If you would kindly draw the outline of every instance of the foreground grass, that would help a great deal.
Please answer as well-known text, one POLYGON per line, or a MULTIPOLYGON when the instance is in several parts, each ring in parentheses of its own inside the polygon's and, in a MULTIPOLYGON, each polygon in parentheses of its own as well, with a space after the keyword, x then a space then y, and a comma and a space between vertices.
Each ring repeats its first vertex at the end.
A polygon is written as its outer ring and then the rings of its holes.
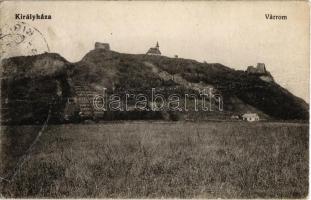
MULTIPOLYGON (((234 198, 267 197, 298 198, 305 197, 308 192, 308 125, 300 124, 256 123, 172 123, 128 122, 128 123, 81 125, 51 125, 47 129, 20 172, 11 183, 2 183, 1 193, 6 197, 95 197, 102 198, 106 197, 117 198, 167 197, 192 198, 234 198)), ((30 129, 22 126, 13 128, 17 131, 30 129)))

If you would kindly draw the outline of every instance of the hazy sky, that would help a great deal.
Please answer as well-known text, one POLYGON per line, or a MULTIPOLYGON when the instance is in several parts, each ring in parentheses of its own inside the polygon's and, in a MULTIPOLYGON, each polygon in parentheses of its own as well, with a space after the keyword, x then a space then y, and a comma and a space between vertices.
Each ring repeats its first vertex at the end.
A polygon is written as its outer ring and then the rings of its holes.
POLYGON ((161 54, 172 57, 176 54, 180 57, 187 58, 214 63, 218 62, 236 69, 246 69, 248 65, 255 65, 259 62, 264 62, 278 83, 300 97, 309 102, 309 10, 307 2, 239 2, 235 1, 223 2, 212 1, 208 2, 186 2, 182 1, 170 2, 146 2, 142 1, 136 2, 115 2, 101 2, 97 1, 87 2, 52 1, 42 2, 28 2, 5 2, 0 5, 1 11, 0 24, 11 24, 15 22, 15 14, 19 13, 26 14, 52 14, 52 20, 28 20, 24 21, 40 30, 45 37, 50 47, 51 52, 59 53, 71 62, 79 61, 89 50, 93 49, 96 41, 110 43, 112 50, 128 53, 144 53, 159 40, 161 54), (288 20, 267 20, 264 14, 286 15, 288 20))

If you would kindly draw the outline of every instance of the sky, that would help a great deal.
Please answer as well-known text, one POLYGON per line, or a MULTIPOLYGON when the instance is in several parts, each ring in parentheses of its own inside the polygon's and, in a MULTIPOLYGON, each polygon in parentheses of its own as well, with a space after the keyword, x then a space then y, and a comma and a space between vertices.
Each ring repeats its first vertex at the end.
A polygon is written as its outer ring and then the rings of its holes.
POLYGON ((47 41, 51 52, 59 53, 69 61, 74 62, 81 60, 84 55, 94 48, 95 42, 105 42, 110 43, 111 49, 120 52, 138 54, 144 53, 158 41, 163 55, 171 57, 175 55, 184 58, 194 59, 201 62, 205 61, 209 63, 221 63, 231 68, 245 70, 250 65, 256 66, 259 61, 265 63, 267 70, 271 72, 277 83, 284 87, 294 94, 309 102, 309 8, 307 2, 281 1, 270 2, 258 1, 247 2, 243 1, 191 1, 139 1, 135 2, 131 1, 91 1, 87 2, 81 1, 28 1, 26 2, 4 2, 0 4, 1 13, 0 24, 13 24, 22 20, 15 20, 15 14, 48 14, 52 15, 52 20, 25 20, 25 22, 39 30, 47 41), (287 16, 287 20, 267 20, 265 16, 267 14, 287 16))

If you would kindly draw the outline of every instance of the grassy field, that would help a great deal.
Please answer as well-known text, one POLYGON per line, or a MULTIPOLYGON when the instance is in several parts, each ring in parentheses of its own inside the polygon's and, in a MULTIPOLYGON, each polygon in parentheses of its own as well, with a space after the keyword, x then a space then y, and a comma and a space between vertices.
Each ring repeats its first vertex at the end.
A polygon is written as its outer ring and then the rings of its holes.
MULTIPOLYGON (((180 122, 173 123, 145 122, 124 122, 126 123, 49 125, 20 171, 11 183, 1 182, 1 194, 5 197, 61 197, 136 198, 151 197, 208 198, 248 198, 255 197, 259 198, 268 197, 298 198, 305 197, 308 192, 308 124, 280 123, 254 123, 226 122, 220 123, 204 122, 200 123, 180 122)), ((1 169, 4 174, 13 166, 29 142, 33 139, 39 128, 34 126, 21 126, 17 127, 2 127, 2 149, 1 153, 3 164, 1 169)))

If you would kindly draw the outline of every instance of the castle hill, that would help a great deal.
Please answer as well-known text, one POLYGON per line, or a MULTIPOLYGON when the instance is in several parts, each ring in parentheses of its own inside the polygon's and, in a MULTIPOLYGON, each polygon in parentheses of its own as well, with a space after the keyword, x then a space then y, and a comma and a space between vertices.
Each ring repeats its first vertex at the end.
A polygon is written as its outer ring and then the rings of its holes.
POLYGON ((218 94, 213 94, 213 88, 204 89, 198 94, 186 94, 182 95, 178 94, 171 94, 166 97, 166 96, 161 93, 156 92, 156 88, 151 88, 151 98, 148 93, 143 94, 143 93, 136 94, 128 92, 124 92, 123 94, 107 94, 107 88, 103 88, 103 95, 95 95, 93 99, 93 106, 95 110, 100 111, 131 111, 135 110, 146 111, 164 111, 162 110, 171 111, 212 111, 223 111, 223 102, 222 97, 218 94), (189 102, 194 102, 194 106, 189 106, 189 102))

